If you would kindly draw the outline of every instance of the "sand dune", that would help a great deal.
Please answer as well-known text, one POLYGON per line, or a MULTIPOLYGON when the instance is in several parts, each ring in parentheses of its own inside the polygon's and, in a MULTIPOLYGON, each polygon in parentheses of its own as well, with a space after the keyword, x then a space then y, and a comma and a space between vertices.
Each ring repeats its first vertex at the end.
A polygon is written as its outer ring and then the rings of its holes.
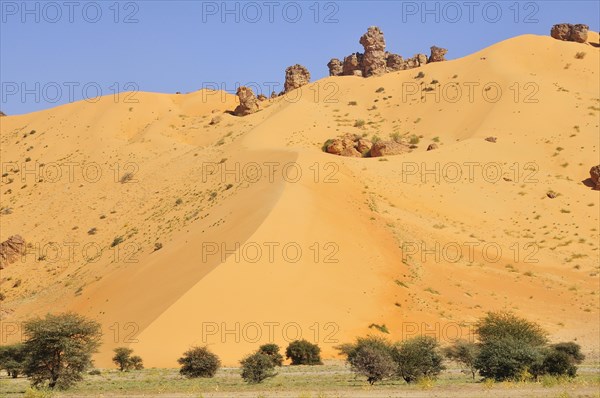
MULTIPOLYGON (((509 309, 541 323, 555 339, 577 339, 589 354, 598 356, 599 193, 584 185, 590 167, 599 163, 599 47, 528 35, 507 40, 464 58, 371 78, 331 77, 314 82, 287 96, 261 103, 261 112, 242 118, 227 113, 236 107, 235 95, 203 91, 180 95, 136 93, 137 104, 103 96, 96 104, 84 101, 26 115, 0 118, 0 138, 4 177, 0 189, 3 212, 0 240, 18 233, 33 245, 27 258, 2 270, 2 321, 5 326, 48 311, 75 310, 102 321, 105 339, 96 364, 109 367, 111 348, 127 344, 143 357, 146 366, 176 366, 177 357, 191 344, 208 345, 229 365, 271 338, 282 345, 299 335, 319 343, 326 358, 335 357, 335 345, 386 326, 392 339, 419 333, 434 334, 445 343, 460 333, 466 337, 472 322, 488 310, 509 309), (347 132, 389 139, 390 134, 419 137, 418 147, 406 155, 367 159, 343 158, 321 152, 324 141, 347 132), (22 173, 45 164, 36 175, 22 173), (356 120, 365 120, 365 127, 354 127, 356 120), (483 140, 490 136, 498 137, 496 144, 483 140), (440 149, 425 151, 435 141, 440 149), (19 173, 9 168, 16 161, 19 173)), ((598 35, 592 32, 590 42, 598 43, 598 35)), ((19 337, 5 332, 8 342, 19 337)))

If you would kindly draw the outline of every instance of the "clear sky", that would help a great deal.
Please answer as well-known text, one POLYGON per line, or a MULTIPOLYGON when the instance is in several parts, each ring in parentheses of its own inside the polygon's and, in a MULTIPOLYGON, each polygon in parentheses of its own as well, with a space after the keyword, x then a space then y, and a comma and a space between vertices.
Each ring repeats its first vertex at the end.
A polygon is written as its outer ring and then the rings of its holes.
POLYGON ((333 57, 340 58, 363 49, 357 41, 370 25, 378 25, 384 32, 388 50, 408 57, 420 52, 429 54, 429 46, 436 45, 450 49, 446 58, 458 58, 505 39, 523 34, 549 35, 552 24, 563 22, 588 24, 593 31, 600 30, 600 1, 340 1, 136 1, 14 1, 0 0, 0 72, 1 90, 0 109, 8 114, 26 113, 89 97, 132 89, 156 92, 188 92, 215 85, 233 92, 237 86, 253 82, 267 92, 274 82, 278 84, 277 91, 281 91, 285 67, 298 63, 308 66, 314 80, 328 75, 327 62, 333 57))

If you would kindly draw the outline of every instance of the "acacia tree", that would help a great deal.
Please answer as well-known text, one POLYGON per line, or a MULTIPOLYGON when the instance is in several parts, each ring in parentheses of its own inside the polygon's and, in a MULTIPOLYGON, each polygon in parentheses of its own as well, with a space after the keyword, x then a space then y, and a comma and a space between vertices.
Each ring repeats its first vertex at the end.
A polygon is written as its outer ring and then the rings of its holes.
POLYGON ((275 364, 270 356, 260 351, 258 351, 253 354, 250 354, 240 361, 242 368, 241 376, 248 384, 258 384, 269 378, 276 376, 277 374, 274 370, 275 364))
POLYGON ((91 355, 96 352, 100 344, 101 334, 101 327, 99 323, 74 313, 65 313, 56 315, 49 314, 44 318, 36 318, 25 322, 23 327, 26 338, 24 348, 28 355, 25 367, 25 374, 31 378, 33 386, 37 387, 46 384, 51 388, 67 389, 82 378, 82 373, 92 365, 91 355))
POLYGON ((458 340, 451 346, 445 348, 444 351, 445 356, 449 359, 457 362, 464 366, 471 374, 474 380, 477 372, 475 365, 476 359, 479 353, 479 347, 476 343, 465 340, 458 340))
POLYGON ((125 347, 119 347, 114 349, 115 354, 112 359, 114 363, 118 366, 121 372, 129 370, 129 364, 131 355, 134 351, 132 349, 125 347))
POLYGON ((291 365, 322 365, 320 354, 320 347, 306 340, 297 340, 290 343, 286 349, 286 357, 291 360, 291 365))
POLYGON ((218 356, 210 351, 209 351, 207 347, 193 347, 184 353, 182 357, 178 359, 178 363, 182 365, 179 373, 189 378, 210 378, 214 377, 217 371, 221 366, 221 362, 218 356))
POLYGON ((342 354, 345 354, 353 372, 367 377, 367 381, 372 385, 376 382, 392 377, 397 372, 397 367, 393 357, 393 346, 385 339, 374 336, 369 336, 365 338, 358 338, 355 344, 348 344, 338 347, 342 354))
POLYGON ((265 344, 259 347, 258 352, 262 353, 270 357, 273 362, 274 366, 282 366, 284 358, 279 351, 280 349, 278 345, 273 343, 265 344))
POLYGON ((394 347, 393 356, 398 368, 398 375, 404 379, 407 383, 411 383, 423 378, 436 377, 444 368, 443 363, 443 357, 439 351, 439 346, 437 342, 433 337, 427 336, 416 336, 416 337, 406 340, 394 347))
POLYGON ((26 358, 26 353, 22 344, 14 344, 0 347, 0 370, 5 369, 9 376, 16 379, 23 370, 26 358))
POLYGON ((143 369, 143 363, 142 358, 136 355, 132 356, 133 350, 129 348, 125 347, 119 347, 114 349, 115 354, 112 359, 114 363, 118 366, 120 371, 128 371, 132 369, 139 370, 143 369))

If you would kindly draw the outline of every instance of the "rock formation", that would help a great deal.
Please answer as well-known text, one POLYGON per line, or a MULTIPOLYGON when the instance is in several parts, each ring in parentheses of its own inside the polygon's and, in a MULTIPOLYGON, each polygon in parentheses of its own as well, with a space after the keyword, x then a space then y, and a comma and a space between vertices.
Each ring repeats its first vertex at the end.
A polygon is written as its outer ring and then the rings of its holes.
POLYGON ((400 143, 393 141, 378 141, 380 142, 374 143, 370 151, 370 157, 378 157, 392 155, 396 155, 409 152, 410 148, 405 144, 400 143))
POLYGON ((373 143, 369 140, 363 138, 359 138, 356 142, 356 149, 364 156, 369 153, 373 145, 373 143))
POLYGON ((551 37, 552 37, 558 40, 562 40, 566 41, 569 40, 570 35, 571 25, 569 24, 557 24, 552 27, 551 32, 551 37))
POLYGON ((253 92, 252 89, 244 86, 238 88, 236 95, 237 95, 240 101, 240 105, 233 111, 236 116, 245 116, 257 112, 259 108, 257 98, 253 92))
POLYGON ((433 143, 428 146, 427 151, 429 151, 433 150, 438 149, 438 145, 435 143, 433 143))
POLYGON ((333 57, 327 65, 329 69, 329 75, 332 76, 341 76, 343 73, 343 66, 342 62, 338 59, 333 57))
POLYGON ((291 66, 286 69, 286 75, 284 87, 284 92, 286 93, 295 89, 302 87, 310 82, 310 73, 307 68, 301 65, 297 64, 292 66, 291 66))
POLYGON ((405 59, 401 56, 397 54, 391 53, 385 51, 386 44, 383 33, 378 27, 372 26, 368 30, 360 39, 360 43, 364 48, 364 53, 354 53, 344 58, 343 62, 336 58, 331 59, 327 65, 329 69, 330 76, 360 76, 367 77, 381 75, 385 73, 415 68, 422 66, 430 62, 436 62, 445 61, 444 57, 448 50, 441 48, 435 46, 431 47, 431 56, 429 57, 425 54, 420 53, 411 58, 405 59))
POLYGON ((369 140, 357 135, 347 134, 340 137, 330 140, 326 143, 324 148, 326 152, 340 156, 353 157, 365 157, 369 156, 370 151, 373 145, 373 143, 369 140))
POLYGON ((267 98, 264 94, 260 94, 257 98, 258 100, 262 102, 262 101, 266 101, 267 99, 267 98))
POLYGON ((328 153, 337 155, 341 156, 352 157, 362 157, 362 154, 356 149, 357 143, 351 136, 347 135, 340 138, 334 139, 327 143, 325 148, 328 153))
POLYGON ((10 236, 6 241, 0 243, 0 269, 2 269, 6 266, 17 261, 20 256, 25 254, 26 246, 24 239, 20 235, 10 236))
POLYGON ((449 50, 435 46, 433 46, 429 49, 431 50, 431 54, 428 60, 428 62, 440 62, 445 61, 445 56, 449 50))
POLYGON ((582 43, 586 42, 588 37, 589 26, 584 24, 578 24, 574 25, 565 23, 554 25, 551 30, 551 36, 558 40, 568 41, 572 41, 582 43))
POLYGON ((570 34, 570 41, 579 42, 577 43, 582 43, 586 42, 588 38, 589 26, 584 24, 577 24, 572 27, 570 34))
POLYGON ((0 112, 0 117, 8 116, 6 114, 1 111, 0 112))
POLYGON ((385 47, 386 45, 383 33, 378 27, 373 26, 368 28, 368 31, 360 38, 359 43, 363 46, 365 51, 362 66, 363 76, 365 77, 382 75, 386 73, 386 58, 385 47))
POLYGON ((406 69, 406 63, 403 58, 403 57, 397 54, 389 53, 387 53, 386 61, 386 65, 388 72, 392 72, 406 69))
POLYGON ((600 190, 600 165, 595 165, 597 166, 593 166, 590 170, 590 176, 592 181, 594 185, 594 189, 596 190, 600 190))
POLYGON ((354 53, 344 58, 343 67, 343 75, 349 76, 356 75, 355 72, 358 71, 362 72, 363 54, 359 53, 354 53))

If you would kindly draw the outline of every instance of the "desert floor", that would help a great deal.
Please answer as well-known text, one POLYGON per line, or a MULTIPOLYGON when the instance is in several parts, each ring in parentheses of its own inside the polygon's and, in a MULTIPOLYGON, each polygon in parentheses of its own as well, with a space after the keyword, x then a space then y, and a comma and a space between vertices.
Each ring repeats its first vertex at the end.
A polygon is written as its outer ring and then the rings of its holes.
MULTIPOLYGON (((370 387, 364 378, 357 378, 343 362, 331 360, 320 366, 284 366, 278 370, 278 375, 258 385, 248 385, 241 380, 238 368, 222 368, 213 379, 187 379, 180 376, 177 369, 148 369, 123 373, 113 369, 105 370, 99 375, 86 375, 83 381, 67 392, 58 392, 51 397, 167 397, 171 398, 186 397, 223 398, 233 397, 254 398, 339 398, 343 397, 362 398, 405 397, 417 398, 440 397, 472 398, 487 397, 546 397, 553 398, 600 397, 600 374, 597 364, 585 364, 579 368, 578 377, 572 380, 561 380, 550 377, 544 378, 537 382, 514 383, 510 382, 497 383, 481 382, 479 378, 473 380, 456 368, 449 368, 441 374, 438 380, 409 385, 400 381, 385 381, 370 387)), ((4 397, 21 397, 28 389, 29 383, 25 378, 9 379, 2 375, 0 379, 0 394, 4 397)))

